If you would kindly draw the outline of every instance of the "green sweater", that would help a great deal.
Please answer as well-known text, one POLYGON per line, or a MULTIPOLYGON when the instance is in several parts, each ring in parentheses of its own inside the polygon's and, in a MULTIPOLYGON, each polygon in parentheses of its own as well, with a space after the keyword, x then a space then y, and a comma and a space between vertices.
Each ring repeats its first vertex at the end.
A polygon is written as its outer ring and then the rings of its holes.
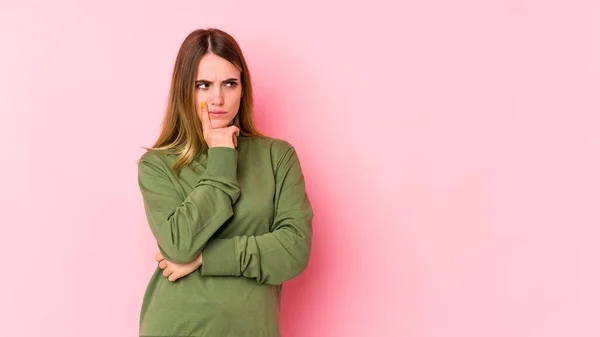
POLYGON ((297 276, 307 267, 311 250, 313 210, 305 190, 305 183, 298 157, 294 147, 284 140, 269 138, 250 138, 239 136, 237 149, 225 147, 214 147, 201 154, 177 176, 172 168, 176 155, 162 153, 156 150, 147 152, 141 157, 138 167, 138 180, 149 225, 163 257, 178 264, 193 261, 202 252, 203 265, 197 270, 171 283, 158 266, 150 280, 143 298, 140 317, 140 336, 217 337, 240 336, 272 337, 280 335, 279 323, 282 283, 297 276))

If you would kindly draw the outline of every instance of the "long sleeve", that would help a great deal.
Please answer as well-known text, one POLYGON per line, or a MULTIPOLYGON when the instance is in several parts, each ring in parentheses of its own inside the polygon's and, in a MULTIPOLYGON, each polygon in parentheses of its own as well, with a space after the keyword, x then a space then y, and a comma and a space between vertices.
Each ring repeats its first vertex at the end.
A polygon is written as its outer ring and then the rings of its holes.
POLYGON ((236 149, 225 147, 209 148, 208 153, 206 170, 201 176, 192 192, 183 198, 176 188, 172 180, 172 176, 162 161, 149 153, 145 154, 140 161, 138 167, 138 181, 144 204, 146 215, 152 232, 157 241, 161 253, 167 260, 177 263, 187 263, 195 259, 201 252, 211 236, 234 214, 232 206, 240 196, 240 189, 237 179, 237 169, 238 153, 236 149))
POLYGON ((305 190, 305 183, 299 160, 295 150, 291 145, 285 151, 275 170, 276 187, 275 198, 275 214, 271 231, 263 235, 251 236, 237 236, 226 239, 210 239, 202 253, 203 264, 201 268, 201 276, 239 276, 256 279, 258 283, 273 284, 280 284, 299 275, 308 265, 311 250, 313 210, 305 190))

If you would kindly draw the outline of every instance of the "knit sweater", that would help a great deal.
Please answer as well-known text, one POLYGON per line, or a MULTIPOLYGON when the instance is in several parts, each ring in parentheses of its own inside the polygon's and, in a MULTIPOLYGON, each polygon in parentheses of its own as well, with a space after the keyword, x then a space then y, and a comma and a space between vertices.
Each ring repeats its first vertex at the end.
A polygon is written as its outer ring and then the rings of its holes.
POLYGON ((279 317, 283 283, 299 275, 307 267, 311 249, 313 211, 305 189, 305 182, 297 153, 291 144, 283 140, 266 137, 254 138, 239 136, 237 148, 214 147, 200 154, 177 175, 172 168, 176 155, 153 149, 143 154, 138 164, 138 180, 148 224, 162 255, 169 261, 180 263, 191 262, 202 252, 202 266, 190 274, 173 282, 163 275, 158 265, 147 286, 141 306, 139 335, 145 337, 205 337, 249 336, 280 337, 279 317))

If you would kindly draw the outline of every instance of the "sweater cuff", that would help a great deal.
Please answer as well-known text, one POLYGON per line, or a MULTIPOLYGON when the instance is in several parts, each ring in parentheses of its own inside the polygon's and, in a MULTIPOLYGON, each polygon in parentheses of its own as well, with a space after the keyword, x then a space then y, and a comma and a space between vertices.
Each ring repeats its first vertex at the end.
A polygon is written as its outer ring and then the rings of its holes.
POLYGON ((241 275, 239 263, 236 258, 235 245, 235 239, 210 239, 202 252, 202 257, 201 276, 239 276, 241 275))
POLYGON ((213 147, 208 149, 207 167, 205 173, 208 175, 215 177, 221 176, 233 180, 237 180, 237 174, 238 152, 236 149, 228 147, 213 147))

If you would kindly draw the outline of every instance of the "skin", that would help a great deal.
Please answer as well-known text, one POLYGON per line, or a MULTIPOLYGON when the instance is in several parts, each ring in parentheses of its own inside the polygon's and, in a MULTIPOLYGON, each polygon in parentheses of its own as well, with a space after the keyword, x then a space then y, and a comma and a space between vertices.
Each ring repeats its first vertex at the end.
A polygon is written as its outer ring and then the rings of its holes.
POLYGON ((195 90, 196 102, 205 102, 208 106, 210 120, 212 128, 224 128, 232 124, 234 117, 238 114, 242 96, 241 73, 233 64, 217 55, 210 53, 204 56, 200 61, 198 66, 195 90), (211 113, 215 111, 223 111, 226 113, 217 115, 211 113))
MULTIPOLYGON (((233 125, 233 120, 239 111, 242 95, 240 71, 232 64, 223 58, 211 53, 204 56, 199 63, 198 67, 195 93, 197 102, 200 102, 198 112, 202 125, 203 134, 209 148, 216 147, 225 147, 236 148, 240 129, 233 125), (223 114, 212 114, 216 111, 223 111, 223 114)), ((194 260, 185 264, 179 264, 169 261, 163 257, 161 253, 157 253, 154 260, 158 262, 159 268, 163 269, 163 276, 168 277, 169 281, 173 282, 193 272, 202 265, 202 253, 194 260)))
POLYGON ((155 256, 155 261, 159 262, 159 268, 163 269, 163 276, 168 277, 169 281, 173 282, 180 278, 184 277, 193 272, 197 269, 202 265, 202 253, 196 259, 189 263, 185 264, 179 264, 169 261, 163 257, 161 253, 157 253, 155 256))

